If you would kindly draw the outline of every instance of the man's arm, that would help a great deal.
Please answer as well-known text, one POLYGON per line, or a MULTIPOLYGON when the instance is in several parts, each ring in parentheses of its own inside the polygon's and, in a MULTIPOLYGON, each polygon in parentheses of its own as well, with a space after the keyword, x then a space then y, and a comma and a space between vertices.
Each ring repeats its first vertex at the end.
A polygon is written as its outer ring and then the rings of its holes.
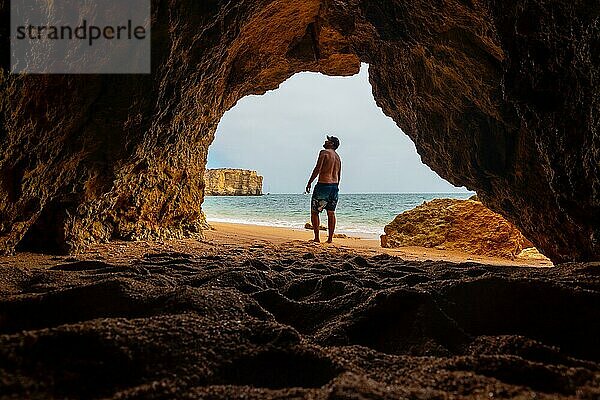
POLYGON ((311 189, 312 182, 316 179, 319 174, 323 164, 324 157, 326 153, 323 149, 319 154, 318 158, 317 163, 309 179, 306 189, 306 193, 310 193, 311 189))

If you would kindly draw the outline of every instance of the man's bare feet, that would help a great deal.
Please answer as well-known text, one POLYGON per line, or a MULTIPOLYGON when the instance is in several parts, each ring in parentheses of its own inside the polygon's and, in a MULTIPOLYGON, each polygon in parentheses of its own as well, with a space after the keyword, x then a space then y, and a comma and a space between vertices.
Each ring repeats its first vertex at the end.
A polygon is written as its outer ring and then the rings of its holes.
POLYGON ((328 243, 330 244, 333 243, 333 239, 328 239, 327 242, 328 243))
POLYGON ((320 239, 318 238, 316 238, 312 240, 313 241, 311 242, 320 243, 320 239))

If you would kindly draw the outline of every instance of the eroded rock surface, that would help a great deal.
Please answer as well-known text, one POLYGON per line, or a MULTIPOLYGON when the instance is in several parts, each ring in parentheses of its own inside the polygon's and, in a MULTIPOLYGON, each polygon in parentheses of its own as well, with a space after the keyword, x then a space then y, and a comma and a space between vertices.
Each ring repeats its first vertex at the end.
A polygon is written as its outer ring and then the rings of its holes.
MULTIPOLYGON (((485 205, 505 216, 554 261, 600 259, 600 95, 600 7, 596 0, 488 0, 400 1, 334 0, 247 0, 235 1, 153 0, 153 73, 149 76, 7 76, 7 59, 4 51, 0 104, 0 250, 11 253, 16 247, 70 251, 81 249, 89 243, 115 238, 176 237, 202 230, 203 176, 207 152, 221 115, 245 95, 265 93, 298 71, 315 71, 330 75, 357 74, 361 61, 370 63, 370 79, 378 105, 412 138, 423 161, 450 182, 476 191, 485 205)), ((3 46, 8 46, 8 21, 1 28, 3 46)), ((3 20, 8 20, 8 2, 0 3, 3 20)))
POLYGON ((522 235, 516 227, 501 216, 486 208, 481 202, 472 200, 442 199, 434 199, 399 215, 389 224, 384 228, 385 234, 381 238, 382 247, 420 246, 431 248, 439 248, 464 251, 472 254, 511 259, 520 254, 523 249, 531 247, 531 243, 522 235))
POLYGON ((220 196, 257 196, 262 195, 262 189, 263 177, 258 175, 256 171, 237 169, 210 169, 205 171, 204 178, 205 185, 204 192, 205 195, 220 196))
POLYGON ((302 244, 273 247, 259 242, 245 249, 217 246, 204 253, 150 252, 123 265, 101 260, 64 260, 49 268, 0 267, 0 392, 8 398, 161 399, 179 398, 318 399, 376 398, 449 399, 579 398, 596 399, 600 394, 600 266, 596 264, 565 265, 549 269, 501 267, 440 262, 408 262, 387 255, 363 256, 336 249, 302 244))

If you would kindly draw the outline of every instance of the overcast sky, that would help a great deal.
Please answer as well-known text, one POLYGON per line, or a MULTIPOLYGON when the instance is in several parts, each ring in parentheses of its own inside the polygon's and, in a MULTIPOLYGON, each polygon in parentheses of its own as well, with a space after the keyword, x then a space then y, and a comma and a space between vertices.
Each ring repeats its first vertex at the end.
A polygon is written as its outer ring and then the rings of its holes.
POLYGON ((249 96, 240 100, 236 106, 224 115, 218 128, 215 140, 209 150, 207 168, 239 168, 257 170, 264 178, 264 193, 302 193, 315 163, 326 134, 337 136, 342 143, 338 151, 342 159, 343 166, 340 192, 352 193, 465 192, 465 188, 457 188, 442 179, 421 161, 411 140, 376 105, 368 79, 368 67, 364 63, 359 74, 352 77, 330 77, 314 73, 303 73, 297 74, 282 84, 279 89, 269 92, 262 96, 249 96))

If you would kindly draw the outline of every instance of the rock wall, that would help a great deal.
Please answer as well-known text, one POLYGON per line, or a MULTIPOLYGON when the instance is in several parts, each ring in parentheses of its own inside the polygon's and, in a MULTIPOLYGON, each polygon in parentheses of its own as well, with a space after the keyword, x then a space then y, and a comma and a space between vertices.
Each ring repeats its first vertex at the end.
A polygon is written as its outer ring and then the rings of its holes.
POLYGON ((412 138, 423 161, 450 182, 476 190, 484 204, 513 222, 555 262, 600 259, 600 50, 600 7, 596 0, 449 0, 383 1, 357 0, 243 0, 237 1, 153 0, 152 75, 143 76, 8 76, 9 1, 0 3, 0 42, 3 46, 0 85, 0 249, 7 253, 19 248, 77 251, 91 242, 120 238, 177 237, 198 231, 202 226, 203 176, 208 149, 221 116, 245 95, 265 93, 299 71, 312 71, 332 75, 357 74, 361 61, 369 63, 370 79, 377 104, 412 138))
POLYGON ((204 194, 212 196, 258 196, 262 195, 262 189, 263 177, 258 175, 256 171, 237 169, 210 169, 205 172, 204 177, 205 185, 204 194))
POLYGON ((525 248, 533 246, 519 231, 516 227, 501 216, 486 208, 481 202, 472 200, 442 199, 435 199, 399 215, 388 225, 384 228, 385 234, 381 236, 382 247, 388 247, 417 246, 450 250, 458 250, 477 255, 506 258, 510 259, 514 258, 525 248))

